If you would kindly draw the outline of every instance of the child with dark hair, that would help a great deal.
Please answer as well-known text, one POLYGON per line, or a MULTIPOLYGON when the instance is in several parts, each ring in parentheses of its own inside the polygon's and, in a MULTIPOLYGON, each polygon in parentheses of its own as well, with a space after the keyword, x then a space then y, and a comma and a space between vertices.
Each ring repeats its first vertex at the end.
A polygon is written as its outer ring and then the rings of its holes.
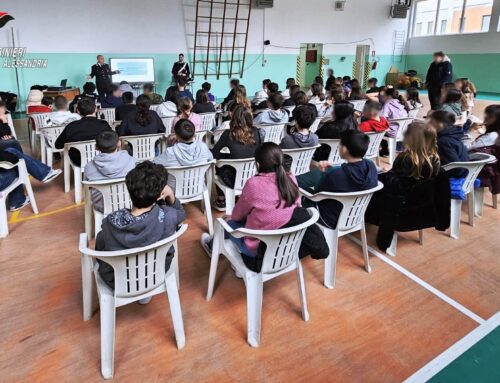
POLYGON ((68 103, 67 99, 63 96, 60 95, 55 97, 54 105, 55 109, 49 116, 49 126, 54 125, 61 125, 66 124, 73 121, 78 120, 82 117, 75 113, 70 112, 68 109, 68 103))
MULTIPOLYGON (((121 141, 117 133, 113 131, 104 131, 97 135, 96 140, 96 148, 99 152, 92 161, 87 164, 84 169, 84 180, 91 181, 108 180, 123 178, 135 167, 136 161, 133 157, 129 155, 127 151, 121 149, 121 141)), ((91 193, 92 204, 97 211, 103 212, 103 203, 102 194, 96 190, 92 190, 91 193)))
POLYGON ((446 111, 453 114, 457 120, 462 117, 462 105, 461 101, 463 97, 463 93, 457 89, 453 88, 447 90, 444 97, 442 105, 440 110, 446 111))
POLYGON ((229 103, 234 100, 236 90, 238 87, 240 83, 241 82, 237 79, 231 79, 230 82, 230 91, 226 97, 221 104, 221 105, 223 108, 229 103))
POLYGON ((136 111, 136 106, 134 103, 134 96, 132 92, 123 92, 122 95, 122 105, 116 107, 115 111, 115 115, 116 121, 121 121, 130 113, 132 113, 136 111))
POLYGON ((363 100, 367 98, 366 94, 364 93, 358 80, 354 78, 351 82, 351 91, 348 97, 349 100, 363 100))
POLYGON ((157 113, 161 118, 168 117, 176 117, 178 114, 178 105, 179 93, 177 87, 169 87, 166 91, 165 100, 157 109, 157 113))
POLYGON ((202 91, 203 89, 206 93, 207 92, 210 102, 214 103, 215 101, 215 96, 211 93, 210 92, 211 88, 211 84, 208 82, 204 82, 202 85, 202 91))
MULTIPOLYGON (((132 203, 132 209, 123 209, 113 212, 104 219, 102 225, 102 230, 97 234, 95 247, 96 251, 112 251, 136 248, 147 246, 173 235, 185 217, 184 209, 175 196, 171 188, 167 186, 168 172, 163 166, 154 164, 148 160, 139 164, 126 175, 126 184, 132 203)), ((112 267, 105 262, 98 260, 99 274, 108 286, 114 289, 114 272, 112 267)), ((173 246, 168 252, 165 262, 165 271, 169 270, 171 262, 174 256, 173 246)), ((148 303, 150 299, 139 303, 148 303)))
POLYGON ((192 109, 193 113, 199 114, 210 113, 214 113, 216 112, 214 104, 210 101, 209 97, 208 92, 202 89, 201 89, 197 91, 196 96, 196 102, 193 107, 192 109))
POLYGON ((473 150, 496 145, 500 144, 499 140, 498 140, 500 132, 500 105, 490 105, 485 108, 484 113, 484 121, 482 124, 478 123, 472 124, 470 131, 476 131, 482 128, 484 129, 484 133, 481 134, 474 139, 467 143, 466 142, 466 146, 469 150, 473 150))
POLYGON ((177 86, 179 94, 179 98, 183 97, 187 97, 188 98, 193 102, 195 101, 191 92, 187 87, 187 81, 185 78, 181 77, 177 79, 177 86))
POLYGON ((282 92, 281 93, 285 101, 286 100, 292 97, 291 91, 291 88, 296 85, 296 83, 295 78, 288 78, 286 81, 286 86, 284 91, 282 92))
POLYGON ((192 112, 193 106, 191 99, 187 97, 180 97, 178 103, 179 115, 174 119, 173 124, 175 125, 178 121, 182 119, 186 119, 190 121, 194 124, 195 128, 197 131, 201 129, 201 117, 196 113, 192 112))
MULTIPOLYGON (((340 156, 347 162, 341 165, 333 167, 325 162, 320 162, 320 168, 297 177, 299 186, 311 193, 328 192, 335 192, 346 193, 367 190, 376 187, 378 183, 378 175, 376 167, 372 161, 363 158, 367 151, 370 141, 368 136, 356 130, 347 130, 341 134, 340 156)), ((324 225, 331 228, 335 228, 342 209, 342 204, 334 200, 324 200, 315 205, 320 213, 320 222, 324 225)), ((312 204, 309 200, 306 204, 312 204)))
POLYGON ((313 147, 318 145, 318 137, 315 133, 311 133, 309 129, 315 121, 315 115, 311 108, 302 105, 295 108, 292 113, 296 124, 290 134, 285 136, 280 143, 280 147, 284 149, 291 149, 313 147))
POLYGON ((117 132, 120 136, 143 135, 165 133, 166 129, 161 119, 155 111, 150 110, 151 102, 150 98, 144 94, 137 97, 136 102, 136 111, 126 115, 120 126, 117 128, 117 132))
POLYGON ((155 105, 160 104, 163 102, 163 97, 159 94, 154 92, 154 84, 150 83, 145 83, 143 86, 143 94, 144 94, 150 98, 151 102, 151 104, 155 105))
POLYGON ((386 132, 389 128, 389 124, 385 117, 381 117, 380 113, 382 109, 382 105, 378 102, 371 100, 365 104, 363 111, 363 116, 362 121, 359 127, 359 131, 367 133, 374 132, 386 132))
POLYGON ((254 119, 254 124, 258 125, 263 124, 282 124, 287 123, 289 119, 289 115, 286 111, 282 109, 283 105, 283 97, 278 93, 270 95, 267 101, 267 109, 258 114, 254 119))
POLYGON ((102 100, 101 104, 102 108, 115 108, 123 104, 122 99, 122 91, 119 86, 120 85, 113 84, 111 87, 111 94, 109 94, 102 100))
MULTIPOLYGON (((389 88, 379 93, 379 99, 383 106, 381 113, 381 115, 388 120, 400 119, 408 117, 408 112, 410 109, 406 101, 402 95, 400 95, 398 90, 394 88, 389 88)), ((399 129, 399 124, 395 123, 389 122, 389 128, 387 132, 387 136, 392 137, 396 137, 397 133, 399 129)))
POLYGON ((288 89, 287 89, 289 96, 288 98, 284 97, 285 99, 283 105, 285 107, 291 106, 295 106, 295 100, 294 98, 296 93, 300 91, 300 86, 298 85, 293 85, 288 89))
POLYGON ((377 87, 378 79, 376 78, 370 78, 367 83, 367 90, 366 92, 367 94, 372 93, 378 93, 379 91, 379 87, 377 87))
POLYGON ((70 104, 68 109, 72 112, 75 112, 78 101, 82 98, 85 97, 91 98, 95 102, 97 102, 98 96, 95 92, 96 88, 95 84, 92 82, 86 82, 83 86, 83 93, 76 96, 70 104))
POLYGON ((267 100, 269 96, 268 92, 268 88, 269 84, 271 84, 272 81, 270 79, 266 79, 262 81, 262 88, 257 92, 256 92, 252 102, 253 105, 256 106, 263 102, 267 101, 267 100))
POLYGON ((409 109, 410 110, 421 109, 422 107, 422 103, 419 96, 419 92, 418 89, 414 87, 411 87, 407 89, 406 94, 406 99, 409 109))

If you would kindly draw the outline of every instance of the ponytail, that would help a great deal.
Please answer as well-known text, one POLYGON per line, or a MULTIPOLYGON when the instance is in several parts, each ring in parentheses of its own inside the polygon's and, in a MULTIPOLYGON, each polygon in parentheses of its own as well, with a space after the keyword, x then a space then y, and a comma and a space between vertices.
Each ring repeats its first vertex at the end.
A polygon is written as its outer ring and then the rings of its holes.
POLYGON ((281 205, 281 201, 285 201, 285 207, 289 207, 293 205, 297 199, 299 195, 299 191, 297 186, 290 178, 283 165, 283 159, 279 165, 275 166, 276 180, 277 185, 280 197, 277 208, 281 205))

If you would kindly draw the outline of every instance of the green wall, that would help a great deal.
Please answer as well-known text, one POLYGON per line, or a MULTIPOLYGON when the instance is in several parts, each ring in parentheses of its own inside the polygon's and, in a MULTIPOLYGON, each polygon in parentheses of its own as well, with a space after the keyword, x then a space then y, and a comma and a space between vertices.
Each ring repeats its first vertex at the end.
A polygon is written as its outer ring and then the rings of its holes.
MULTIPOLYGON (((465 77, 470 78, 480 92, 500 93, 500 54, 496 53, 486 53, 482 54, 449 54, 454 70, 454 78, 465 77)), ((423 79, 430 64, 432 59, 431 54, 423 55, 407 55, 407 68, 416 70, 423 79)))
MULTIPOLYGON (((67 78, 69 85, 80 86, 85 82, 91 66, 96 61, 96 52, 90 53, 29 53, 23 58, 30 59, 48 59, 48 64, 47 68, 34 69, 30 68, 19 69, 19 79, 21 91, 21 99, 25 98, 31 85, 37 84, 48 85, 57 85, 63 79, 67 78)), ((261 80, 269 77, 283 87, 288 77, 295 77, 297 54, 266 54, 266 66, 262 67, 262 56, 258 54, 249 54, 246 58, 245 70, 242 83, 246 85, 249 95, 253 95, 259 88, 261 80)), ((170 72, 173 62, 177 60, 177 54, 120 54, 104 53, 106 60, 110 57, 153 57, 155 61, 156 80, 158 92, 163 95, 170 82, 170 72)), ((325 67, 333 67, 336 76, 352 75, 352 66, 355 55, 324 55, 331 62, 325 67), (344 62, 340 59, 345 56, 344 62)), ((7 90, 17 93, 15 70, 11 68, 0 68, 0 90, 7 90)), ((215 76, 209 76, 208 81, 212 83, 213 93, 218 97, 224 97, 228 91, 228 76, 222 77, 217 81, 215 76)), ((377 70, 372 72, 372 76, 378 77, 382 83, 385 79, 385 75, 392 64, 392 56, 387 55, 381 57, 377 70)), ((195 89, 198 89, 204 80, 202 76, 196 76, 195 89)), ((396 63, 401 69, 404 67, 404 63, 396 63)), ((223 73, 227 69, 221 68, 223 73)))

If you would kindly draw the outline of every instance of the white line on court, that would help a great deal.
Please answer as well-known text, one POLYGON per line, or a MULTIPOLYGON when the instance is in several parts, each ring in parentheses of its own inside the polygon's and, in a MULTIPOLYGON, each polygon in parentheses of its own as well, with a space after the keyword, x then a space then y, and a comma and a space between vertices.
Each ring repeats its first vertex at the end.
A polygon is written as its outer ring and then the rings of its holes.
MULTIPOLYGON (((438 290, 423 280, 412 273, 373 248, 368 245, 368 251, 377 257, 409 278, 441 299, 461 312, 467 316, 471 319, 480 324, 484 324, 485 320, 442 292, 438 290)), ((351 240, 361 246, 361 241, 351 235, 347 235, 351 240)))

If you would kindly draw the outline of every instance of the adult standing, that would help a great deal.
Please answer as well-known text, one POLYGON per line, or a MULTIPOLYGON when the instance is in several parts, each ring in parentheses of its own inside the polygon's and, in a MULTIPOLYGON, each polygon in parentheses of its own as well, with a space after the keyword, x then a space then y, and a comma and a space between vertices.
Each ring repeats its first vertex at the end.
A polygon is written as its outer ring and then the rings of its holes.
POLYGON ((327 71, 327 78, 325 86, 325 90, 327 91, 331 91, 335 83, 335 80, 334 73, 333 69, 329 68, 327 71))
POLYGON ((433 56, 433 61, 429 67, 426 77, 426 84, 431 105, 431 110, 438 110, 441 106, 441 97, 443 85, 452 81, 453 75, 453 70, 451 62, 448 56, 441 51, 439 52, 435 52, 433 56))
POLYGON ((180 53, 182 54, 179 54, 179 61, 173 64, 172 71, 171 71, 173 79, 173 82, 175 82, 179 79, 182 78, 187 81, 189 81, 190 77, 190 70, 189 65, 184 59, 184 54, 180 53))
POLYGON ((112 94, 111 88, 112 82, 112 75, 120 73, 120 70, 111 71, 109 65, 104 62, 104 55, 97 55, 97 63, 92 66, 90 75, 87 76, 87 80, 88 79, 96 78, 96 86, 99 97, 101 101, 107 96, 112 94))

